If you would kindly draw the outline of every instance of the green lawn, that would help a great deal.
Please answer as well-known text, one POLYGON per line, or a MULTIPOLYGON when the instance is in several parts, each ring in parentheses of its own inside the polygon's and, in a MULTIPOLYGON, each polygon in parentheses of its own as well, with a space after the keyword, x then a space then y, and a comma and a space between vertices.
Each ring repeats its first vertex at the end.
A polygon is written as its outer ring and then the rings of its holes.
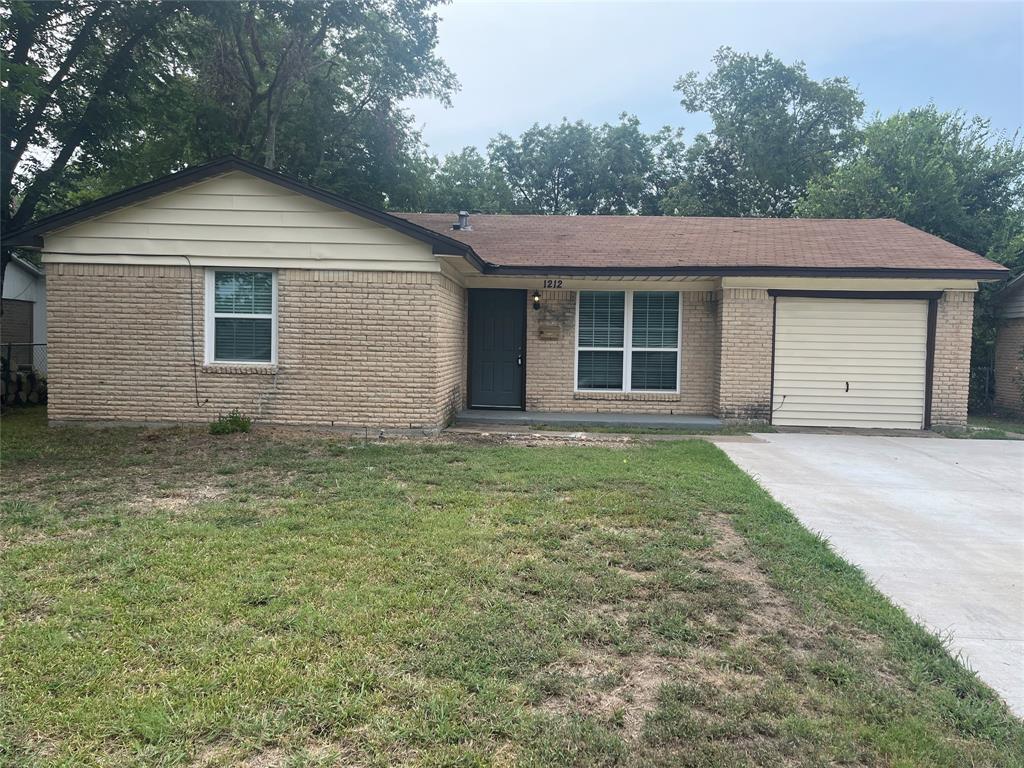
POLYGON ((495 443, 473 438, 385 444, 351 442, 329 434, 260 430, 215 438, 201 429, 47 429, 40 410, 5 415, 2 427, 3 508, 0 547, 0 765, 301 766, 331 765, 736 766, 1019 766, 1024 764, 1024 726, 931 636, 908 620, 707 442, 698 440, 606 447, 495 443))

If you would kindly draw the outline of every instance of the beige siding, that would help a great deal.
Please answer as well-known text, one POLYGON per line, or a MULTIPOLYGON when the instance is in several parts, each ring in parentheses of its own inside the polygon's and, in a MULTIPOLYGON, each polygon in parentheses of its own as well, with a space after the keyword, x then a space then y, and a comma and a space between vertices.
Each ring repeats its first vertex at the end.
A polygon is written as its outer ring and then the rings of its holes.
POLYGON ((776 306, 775 359, 773 394, 773 423, 782 426, 824 426, 920 429, 924 423, 928 301, 899 301, 891 300, 779 298, 776 306))
POLYGON ((46 261, 55 262, 78 261, 177 265, 188 255, 195 265, 229 265, 233 259, 283 266, 368 269, 375 268, 390 271, 440 271, 440 265, 428 246, 392 229, 243 173, 231 173, 72 225, 45 237, 46 261))

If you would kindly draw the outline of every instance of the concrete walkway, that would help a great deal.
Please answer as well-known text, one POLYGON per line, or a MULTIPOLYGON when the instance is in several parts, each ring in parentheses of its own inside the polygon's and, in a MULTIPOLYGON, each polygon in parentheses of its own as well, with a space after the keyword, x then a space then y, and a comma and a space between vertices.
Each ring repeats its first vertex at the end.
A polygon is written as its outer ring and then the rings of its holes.
POLYGON ((767 434, 757 443, 723 443, 720 447, 808 527, 824 535, 842 556, 861 567, 878 588, 934 632, 951 636, 951 650, 962 653, 969 667, 1004 697, 1016 714, 1024 717, 1024 442, 809 434, 767 434))
POLYGON ((457 414, 456 421, 457 426, 493 424, 521 425, 561 425, 647 428, 716 429, 722 426, 722 422, 715 417, 695 415, 632 414, 608 412, 586 413, 553 412, 487 409, 464 409, 457 414))

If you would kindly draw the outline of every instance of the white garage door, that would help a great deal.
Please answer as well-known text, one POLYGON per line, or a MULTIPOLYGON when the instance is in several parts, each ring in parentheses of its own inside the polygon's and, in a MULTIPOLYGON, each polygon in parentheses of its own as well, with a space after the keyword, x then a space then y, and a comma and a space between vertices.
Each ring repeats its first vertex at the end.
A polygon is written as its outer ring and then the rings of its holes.
POLYGON ((828 426, 919 429, 924 427, 928 304, 925 300, 778 298, 776 305, 773 398, 773 423, 782 426, 828 426))

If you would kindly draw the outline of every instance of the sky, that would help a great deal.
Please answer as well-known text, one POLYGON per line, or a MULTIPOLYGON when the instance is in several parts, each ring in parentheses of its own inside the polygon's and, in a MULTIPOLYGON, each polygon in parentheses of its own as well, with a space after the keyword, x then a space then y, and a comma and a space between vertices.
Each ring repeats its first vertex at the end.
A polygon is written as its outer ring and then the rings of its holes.
POLYGON ((838 2, 802 3, 566 2, 457 0, 440 8, 439 53, 461 81, 450 109, 433 100, 413 100, 407 104, 431 152, 441 155, 472 145, 482 149, 499 132, 517 135, 533 124, 582 119, 593 123, 615 122, 622 111, 636 114, 648 132, 665 125, 684 127, 688 138, 710 126, 707 115, 685 113, 673 88, 677 78, 690 71, 708 72, 715 49, 724 45, 746 53, 772 52, 788 63, 804 60, 811 78, 847 76, 866 103, 865 116, 884 115, 933 102, 942 110, 962 110, 991 119, 993 128, 1012 133, 1024 124, 1024 2, 838 2))

